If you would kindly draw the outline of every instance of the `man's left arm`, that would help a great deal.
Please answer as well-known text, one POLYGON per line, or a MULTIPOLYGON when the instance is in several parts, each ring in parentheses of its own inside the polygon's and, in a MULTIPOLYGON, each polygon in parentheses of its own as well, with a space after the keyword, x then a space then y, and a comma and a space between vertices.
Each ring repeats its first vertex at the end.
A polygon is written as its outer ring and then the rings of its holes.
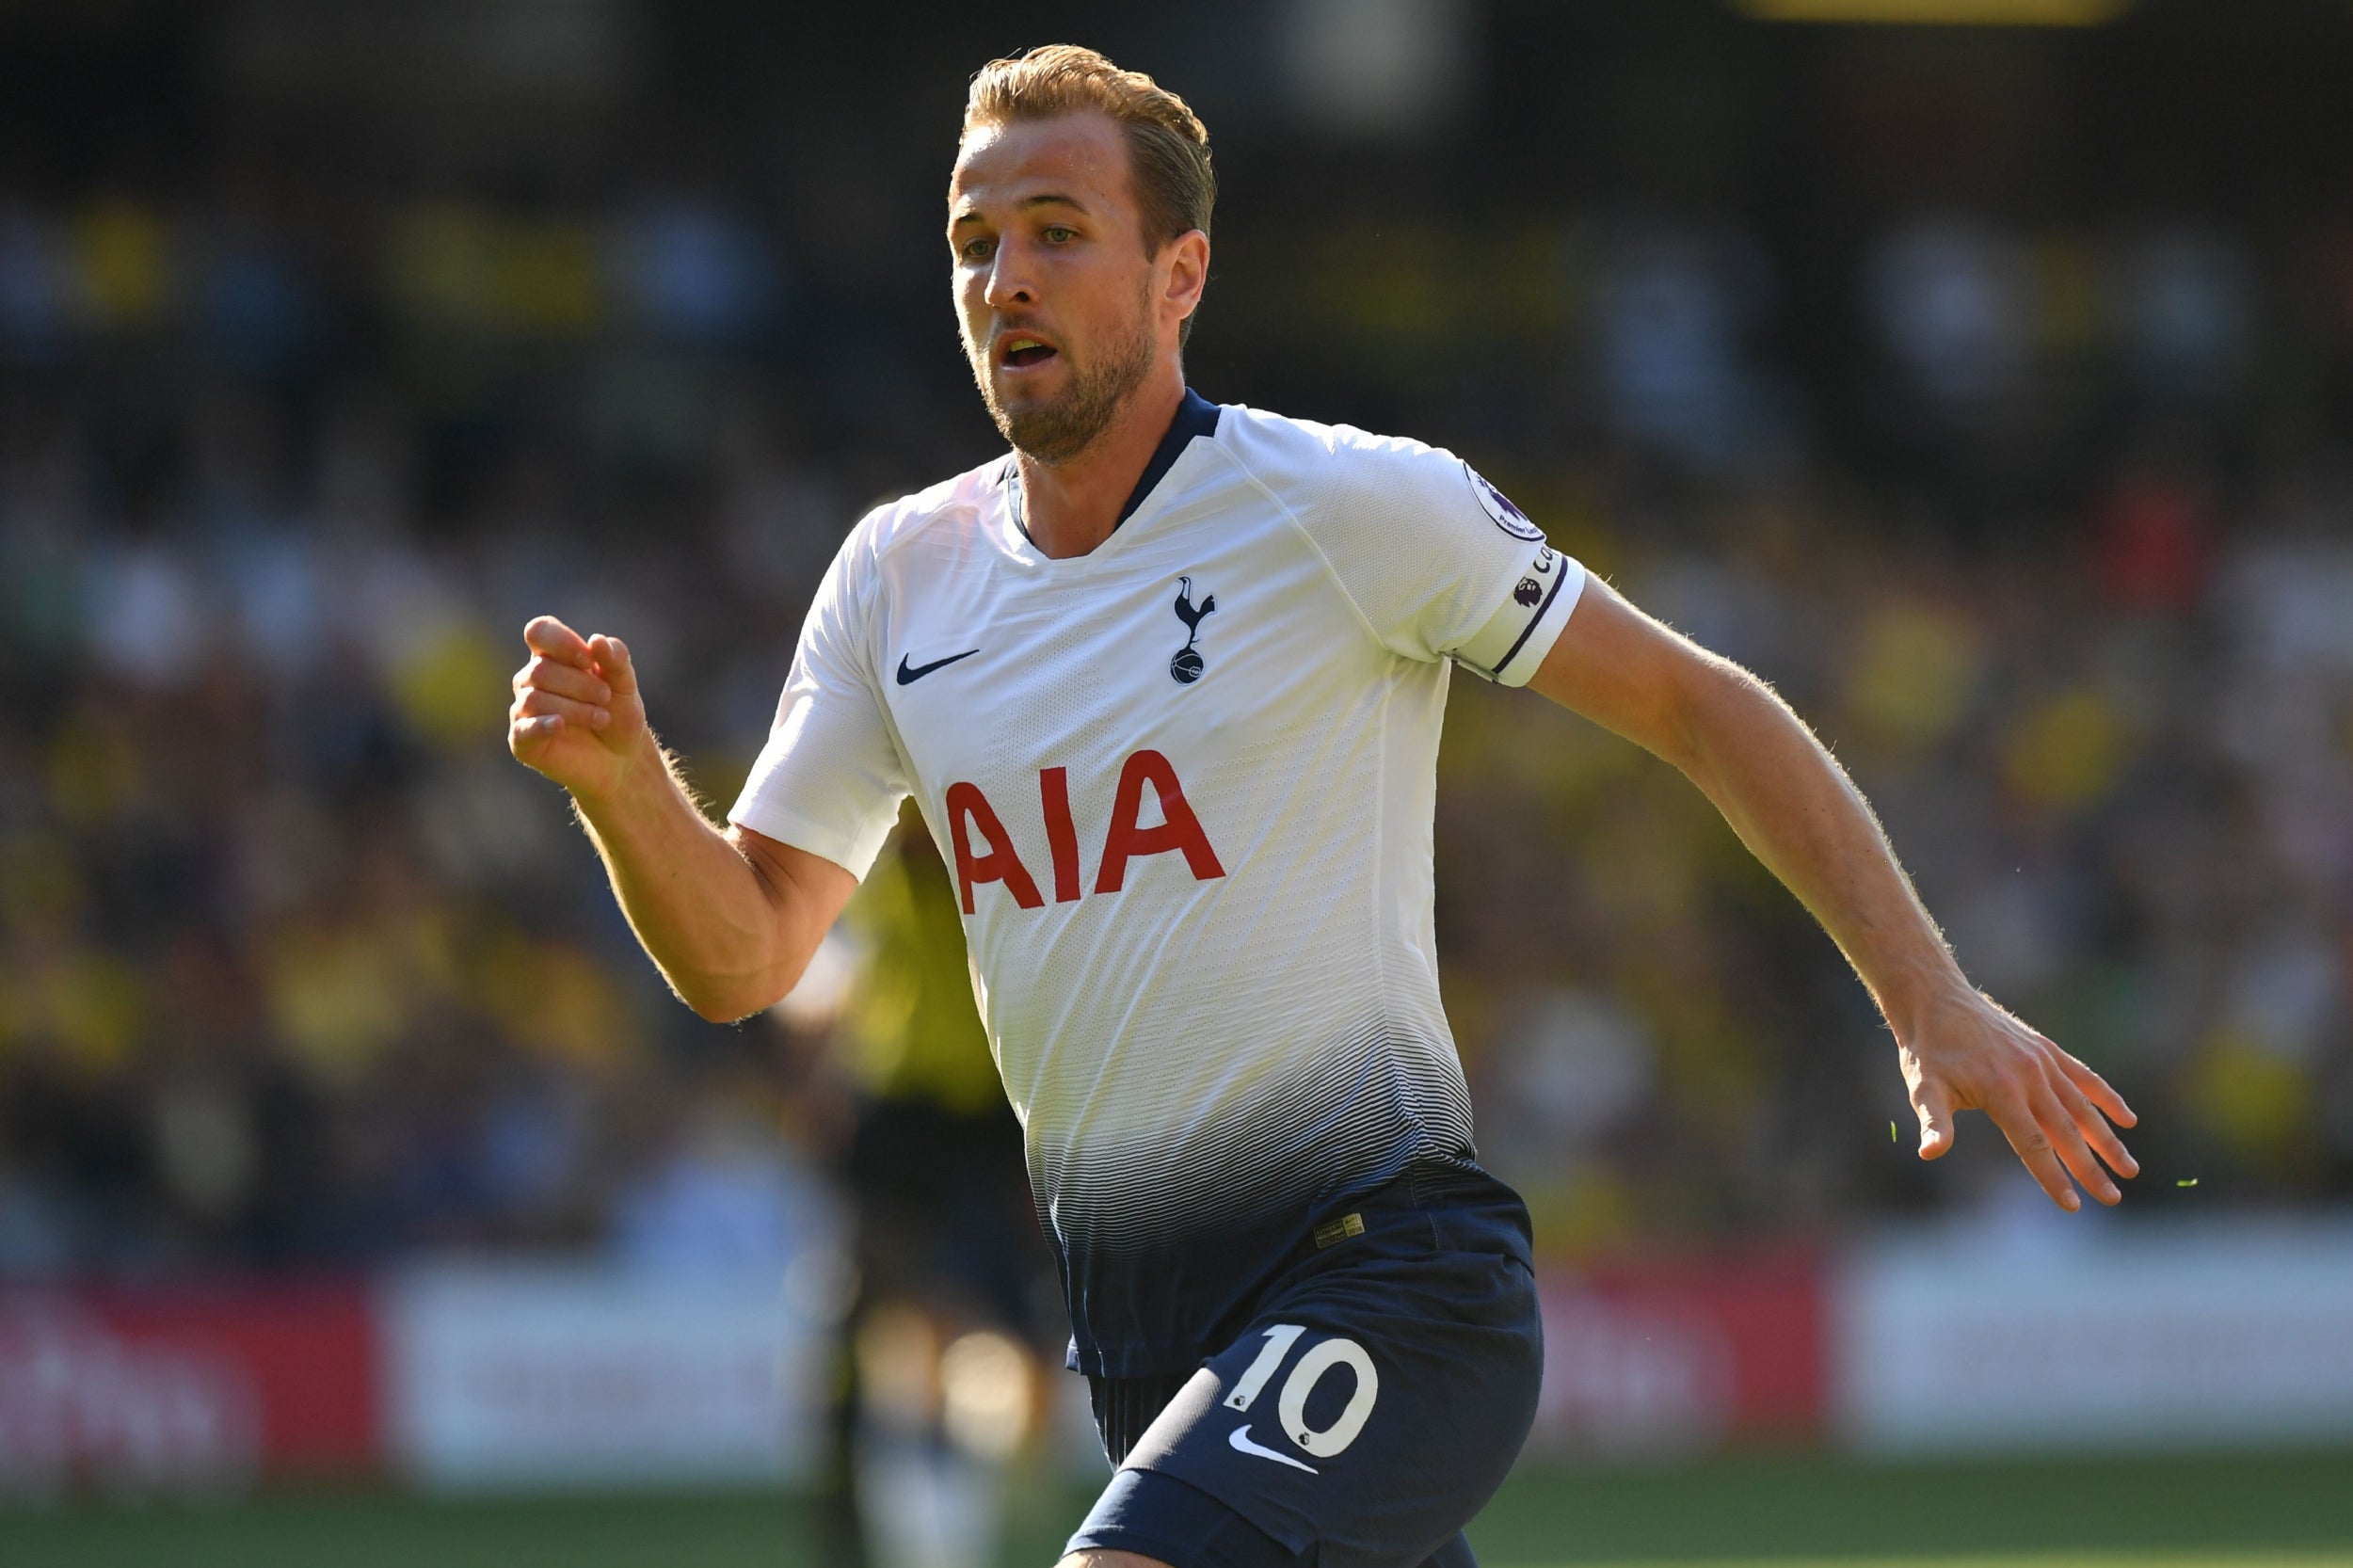
POLYGON ((2139 1169, 2109 1125, 2134 1126, 2136 1115, 2098 1074, 1970 986, 1918 897, 1864 797, 1811 731, 1764 682, 1643 614, 1594 578, 1528 685, 1674 764, 1710 798, 1751 851, 1794 892, 1836 942, 1871 991, 1897 1041, 1901 1069, 1921 1128, 1919 1157, 1935 1160, 1952 1147, 1956 1112, 1987 1111, 2052 1199, 2071 1211, 2081 1203, 2068 1174, 2106 1205, 2121 1196, 2101 1163, 2127 1177, 2139 1169))

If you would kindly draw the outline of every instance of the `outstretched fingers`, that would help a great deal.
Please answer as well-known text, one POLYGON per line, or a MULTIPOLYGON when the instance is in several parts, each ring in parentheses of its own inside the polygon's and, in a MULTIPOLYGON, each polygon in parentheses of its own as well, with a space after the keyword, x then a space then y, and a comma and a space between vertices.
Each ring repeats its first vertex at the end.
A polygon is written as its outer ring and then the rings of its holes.
POLYGON ((2061 1076, 2105 1115, 2109 1122, 2127 1128, 2137 1126, 2137 1117, 2121 1096, 2103 1077, 2068 1052, 2053 1045, 2050 1049, 2061 1076))
POLYGON ((2064 1072, 2053 1071, 2047 1075, 2051 1092, 2072 1125, 2108 1170, 2126 1177, 2138 1175, 2139 1167, 2097 1106, 2064 1072))
POLYGON ((1899 1060, 1921 1130, 1919 1157, 1938 1159, 1954 1144, 1956 1110, 1981 1109, 1998 1125, 2016 1155, 2055 1203, 2067 1211, 2080 1210, 2083 1190, 2111 1207, 2122 1199, 2115 1177, 2137 1176, 2139 1168, 2112 1124, 2134 1125, 2131 1110, 2101 1076, 1979 994, 1959 998, 1960 1006, 1924 1016, 1918 1036, 1901 1042, 1899 1060))
POLYGON ((2056 1204, 2071 1212, 2080 1208, 2080 1197, 2055 1150, 2049 1135, 2035 1117, 2028 1096, 2024 1091, 2014 1091, 1988 1106, 1988 1113, 2001 1128, 2019 1159, 2056 1204))
POLYGON ((2074 1120, 2057 1096, 2045 1083, 2029 1090, 2032 1112, 2065 1168, 2083 1188, 2109 1207, 2121 1201, 2121 1192, 2093 1152, 2074 1120))
POLYGON ((2121 1196, 2096 1161, 2085 1141, 2046 1084, 2036 1081, 2011 1086, 1986 1107, 2024 1164, 2057 1205, 2072 1212, 2081 1208, 2075 1181, 2111 1206, 2121 1196))

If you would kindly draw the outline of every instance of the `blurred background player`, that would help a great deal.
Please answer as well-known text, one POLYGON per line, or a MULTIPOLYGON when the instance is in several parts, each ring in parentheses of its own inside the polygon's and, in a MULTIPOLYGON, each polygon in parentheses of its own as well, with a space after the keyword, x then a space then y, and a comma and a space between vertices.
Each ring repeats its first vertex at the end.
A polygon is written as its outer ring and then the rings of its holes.
POLYGON ((834 1061, 855 1097, 854 1126, 833 1166, 851 1207, 857 1288, 845 1326, 825 1483, 828 1546, 840 1563, 885 1568, 974 1568, 995 1560, 1010 1463, 1043 1434, 1042 1370, 1034 1348, 1055 1337, 1038 1309, 1052 1310, 1051 1263, 1039 1238, 1022 1164, 1020 1127, 1008 1108, 976 1013, 953 888, 926 830, 910 812, 843 916, 859 970, 835 1034, 834 1061))

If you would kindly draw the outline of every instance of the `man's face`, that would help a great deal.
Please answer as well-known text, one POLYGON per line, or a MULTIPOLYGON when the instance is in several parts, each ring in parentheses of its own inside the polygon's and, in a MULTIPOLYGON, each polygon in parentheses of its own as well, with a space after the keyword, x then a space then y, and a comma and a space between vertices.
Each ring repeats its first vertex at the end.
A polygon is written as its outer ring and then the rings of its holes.
POLYGON ((978 128, 964 142, 952 178, 949 235, 963 341, 985 403, 1005 439, 1016 449, 1049 465, 1077 456, 1108 426, 1162 353, 1176 354, 1176 320, 1166 310, 1171 246, 1158 259, 1146 253, 1130 176, 1129 150, 1120 126, 1107 116, 1088 113, 978 128))

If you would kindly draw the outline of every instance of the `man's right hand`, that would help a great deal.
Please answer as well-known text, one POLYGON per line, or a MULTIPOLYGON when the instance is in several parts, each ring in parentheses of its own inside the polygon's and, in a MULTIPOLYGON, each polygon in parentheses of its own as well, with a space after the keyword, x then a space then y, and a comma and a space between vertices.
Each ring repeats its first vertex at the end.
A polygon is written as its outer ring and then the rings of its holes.
POLYGON ((510 710, 509 745, 516 759, 561 785, 584 801, 611 796, 632 769, 648 761, 660 766, 629 651, 620 641, 600 633, 584 638, 555 617, 541 615, 527 624, 523 638, 534 656, 512 679, 515 699, 510 710))
POLYGON ((570 791, 632 927, 681 1000, 706 1019, 729 1022, 766 1007, 791 990, 857 884, 851 872, 816 855, 738 825, 723 831, 705 816, 669 766, 649 729, 629 650, 616 639, 600 634, 584 638, 552 616, 539 616, 524 629, 533 658, 515 675, 508 743, 515 758, 570 791))

